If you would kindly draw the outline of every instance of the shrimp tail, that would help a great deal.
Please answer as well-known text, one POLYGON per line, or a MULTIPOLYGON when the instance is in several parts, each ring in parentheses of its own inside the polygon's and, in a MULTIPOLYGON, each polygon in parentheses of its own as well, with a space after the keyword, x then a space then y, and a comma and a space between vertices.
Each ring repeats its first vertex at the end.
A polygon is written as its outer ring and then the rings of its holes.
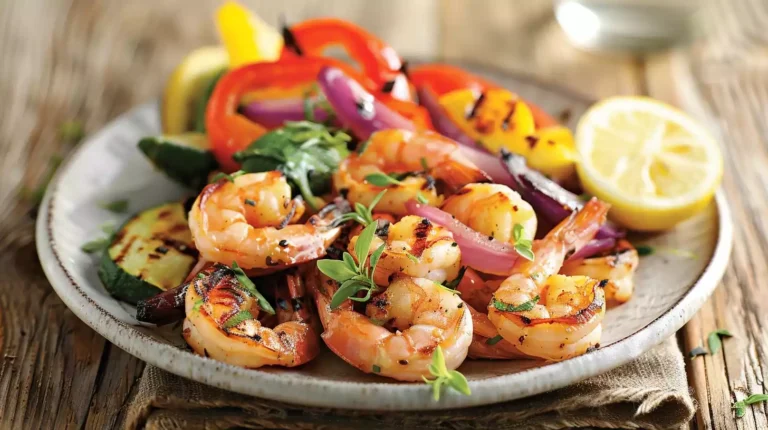
POLYGON ((593 197, 585 204, 581 210, 572 214, 555 227, 547 236, 565 245, 566 249, 573 250, 577 250, 583 247, 588 242, 593 239, 595 235, 605 221, 610 205, 599 200, 593 197))

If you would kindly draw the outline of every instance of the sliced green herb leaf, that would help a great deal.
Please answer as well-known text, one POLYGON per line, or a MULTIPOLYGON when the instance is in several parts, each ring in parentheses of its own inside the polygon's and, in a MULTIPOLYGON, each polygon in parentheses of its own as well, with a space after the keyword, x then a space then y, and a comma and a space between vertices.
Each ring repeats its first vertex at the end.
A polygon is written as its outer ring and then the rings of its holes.
POLYGON ((274 315, 275 311, 271 305, 266 299, 258 290, 255 285, 234 260, 231 267, 240 285, 248 294, 257 299, 260 308, 270 314, 274 315))
POLYGON ((471 391, 469 387, 468 382, 463 374, 455 370, 448 370, 445 361, 442 349, 439 345, 435 350, 433 354, 432 362, 429 367, 429 370, 434 379, 428 379, 424 376, 423 379, 427 384, 432 386, 433 392, 433 400, 438 401, 440 397, 443 385, 447 386, 467 396, 471 395, 471 391))
POLYGON ((406 253, 407 258, 413 262, 416 263, 420 262, 419 261, 419 259, 415 256, 409 253, 406 253))
POLYGON ((443 290, 452 294, 457 295, 461 295, 461 292, 455 289, 450 288, 445 285, 442 284, 435 281, 433 281, 434 285, 443 290))
POLYGON ((456 289, 461 282, 464 276, 467 269, 467 266, 462 266, 459 271, 457 277, 453 280, 445 283, 444 286, 450 289, 456 290, 456 289))
POLYGON ((195 312, 199 312, 200 307, 204 304, 204 300, 203 299, 199 299, 194 303, 192 311, 195 312))
POLYGON ((652 255, 655 251, 653 247, 646 245, 638 245, 635 247, 639 256, 647 256, 652 255))
POLYGON ((250 312, 246 310, 241 310, 226 320, 224 324, 224 328, 230 328, 234 327, 247 320, 255 318, 250 312))
POLYGON ((81 246, 81 251, 88 253, 92 253, 104 250, 108 247, 111 242, 110 238, 100 238, 87 242, 81 246))
POLYGON ((540 295, 536 295, 534 298, 521 304, 516 306, 505 303, 494 298, 493 300, 493 304, 496 309, 505 312, 520 312, 529 311, 533 309, 540 299, 540 295))
POLYGON ((230 182, 234 182, 234 179, 246 173, 248 173, 244 171, 240 170, 229 174, 223 172, 219 172, 210 179, 209 183, 215 183, 222 179, 225 179, 230 182))
POLYGON ((99 206, 113 213, 123 213, 127 211, 129 206, 129 202, 125 198, 120 200, 116 200, 111 202, 103 203, 99 206))
POLYGON ((487 345, 494 345, 501 341, 504 338, 500 335, 497 335, 492 338, 487 339, 486 342, 487 345))
POLYGON ((722 345, 721 337, 731 337, 733 336, 728 330, 724 329, 719 329, 713 331, 709 333, 708 338, 708 343, 710 354, 714 355, 718 352, 722 345))
POLYGON ((374 364, 372 367, 372 371, 375 373, 380 373, 381 371, 381 367, 377 365, 374 364))
POLYGON ((403 183, 391 175, 389 175, 382 173, 373 173, 365 176, 364 180, 375 186, 382 187, 386 187, 390 185, 399 185, 403 183))
POLYGON ((422 194, 418 193, 416 198, 419 203, 423 204, 427 204, 428 202, 428 201, 422 194))
POLYGON ((527 259, 533 262, 535 257, 532 248, 532 241, 528 239, 523 239, 524 231, 524 227, 520 224, 515 224, 513 228, 513 238, 515 243, 514 247, 518 254, 527 259))
POLYGON ((203 279, 207 276, 203 273, 202 272, 198 273, 196 277, 198 278, 196 279, 203 279))
POLYGON ((699 356, 703 356, 707 355, 707 351, 703 348, 699 346, 694 348, 689 352, 689 356, 691 360, 699 356))

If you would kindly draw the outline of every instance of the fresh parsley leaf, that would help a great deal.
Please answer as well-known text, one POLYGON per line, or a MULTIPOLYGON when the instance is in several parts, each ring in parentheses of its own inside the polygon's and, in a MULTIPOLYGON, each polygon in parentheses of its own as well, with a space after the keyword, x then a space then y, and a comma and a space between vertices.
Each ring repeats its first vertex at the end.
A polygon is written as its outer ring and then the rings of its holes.
POLYGON ((367 182, 375 186, 380 187, 387 187, 391 185, 399 185, 403 183, 400 180, 391 175, 386 174, 382 173, 374 173, 368 175, 364 178, 367 182))
POLYGON ((732 409, 735 409, 735 415, 739 418, 743 417, 746 413, 746 407, 753 404, 768 401, 768 394, 753 394, 743 400, 739 401, 733 403, 732 409))
POLYGON ((532 241, 528 239, 523 238, 524 231, 524 227, 519 223, 514 225, 513 230, 513 238, 515 242, 514 247, 518 254, 527 259, 533 262, 535 257, 532 248, 532 241))
POLYGON ((529 311, 533 309, 540 299, 540 295, 536 295, 534 298, 521 304, 516 306, 508 304, 494 298, 493 300, 493 304, 496 309, 505 312, 520 312, 529 311))
POLYGON ((102 208, 114 213, 123 213, 127 211, 129 206, 129 201, 125 199, 117 200, 111 202, 103 203, 99 206, 102 208))
POLYGON ((646 245, 638 245, 635 247, 639 257, 652 255, 655 251, 653 247, 646 245))
POLYGON ((231 267, 231 268, 235 275, 235 276, 243 290, 253 297, 256 298, 259 306, 262 310, 270 314, 274 315, 275 311, 271 305, 266 299, 258 290, 255 285, 234 260, 231 267))
POLYGON ((471 391, 469 387, 468 382, 463 374, 455 370, 448 370, 445 361, 442 348, 438 345, 433 354, 432 362, 429 367, 430 373, 435 379, 429 379, 422 377, 425 383, 432 386, 433 392, 433 400, 439 401, 443 385, 447 386, 467 396, 471 395, 471 391))
POLYGON ((284 173, 293 186, 314 210, 324 203, 315 196, 331 190, 331 178, 339 163, 348 155, 347 144, 352 138, 342 131, 331 132, 325 125, 306 121, 286 122, 283 127, 265 134, 255 141, 246 149, 237 153, 232 157, 236 161, 242 163, 242 169, 248 172, 260 172, 278 170, 284 173))
POLYGON ((67 142, 72 144, 76 144, 80 142, 85 135, 84 126, 82 121, 74 120, 69 120, 60 124, 59 129, 59 137, 63 140, 67 142))
POLYGON ((707 351, 703 348, 699 346, 694 348, 689 352, 689 356, 691 360, 699 356, 703 356, 707 355, 707 351))
POLYGON ((719 350, 722 345, 721 337, 731 337, 733 336, 728 330, 724 329, 719 329, 711 332, 708 336, 708 344, 711 355, 715 355, 719 350))
POLYGON ((500 335, 497 335, 492 338, 487 339, 485 343, 488 345, 494 345, 501 341, 504 338, 500 335))
POLYGON ((227 319, 223 326, 226 328, 230 328, 235 327, 244 321, 249 320, 254 318, 250 312, 246 310, 241 310, 227 319))
POLYGON ((237 171, 229 174, 223 172, 219 172, 210 179, 209 183, 215 183, 223 179, 225 179, 230 182, 234 182, 234 179, 248 172, 241 170, 237 171))
POLYGON ((87 242, 81 246, 81 251, 88 253, 92 253, 104 250, 109 246, 111 242, 110 238, 100 238, 87 242))

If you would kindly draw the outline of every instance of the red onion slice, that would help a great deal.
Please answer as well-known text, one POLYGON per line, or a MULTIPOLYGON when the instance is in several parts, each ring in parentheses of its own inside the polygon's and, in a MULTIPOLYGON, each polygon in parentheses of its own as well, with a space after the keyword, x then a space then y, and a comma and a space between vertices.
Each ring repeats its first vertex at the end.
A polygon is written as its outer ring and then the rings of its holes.
POLYGON ((423 106, 428 112, 436 131, 462 145, 476 148, 477 142, 465 133, 453 122, 440 104, 436 95, 430 87, 426 86, 422 86, 417 89, 419 104, 423 106))
POLYGON ((333 67, 324 67, 318 75, 318 84, 342 125, 352 131, 355 136, 362 140, 368 139, 374 132, 385 129, 402 129, 415 131, 415 126, 411 121, 390 109, 378 100, 355 81, 343 73, 340 69, 333 67))
POLYGON ((414 200, 409 200, 405 205, 409 214, 420 216, 451 231, 461 251, 463 264, 481 272, 499 275, 505 275, 509 274, 519 256, 513 247, 484 235, 468 227, 446 212, 434 207, 423 205, 414 200))
MULTIPOLYGON (((268 128, 277 128, 283 126, 285 121, 298 121, 305 120, 304 99, 281 99, 279 100, 260 100, 252 102, 242 107, 242 112, 244 116, 253 121, 268 128)), ((319 107, 314 107, 314 113, 315 121, 319 122, 323 122, 327 120, 329 115, 327 111, 319 107)))

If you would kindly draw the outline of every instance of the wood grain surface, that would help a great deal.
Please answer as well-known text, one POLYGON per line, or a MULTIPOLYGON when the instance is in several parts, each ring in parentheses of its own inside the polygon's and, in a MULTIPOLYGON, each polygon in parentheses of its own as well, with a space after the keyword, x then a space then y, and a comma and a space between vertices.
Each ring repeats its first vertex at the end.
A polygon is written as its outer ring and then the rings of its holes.
MULTIPOLYGON (((112 428, 144 365, 104 340, 66 309, 44 278, 33 245, 34 205, 21 190, 35 188, 45 176, 52 156, 65 155, 74 145, 60 136, 60 124, 74 120, 90 134, 134 104, 156 98, 173 66, 192 48, 216 41, 211 15, 218 1, 188 1, 0 0, 0 98, 5 104, 0 120, 0 221, 0 346, 0 428, 112 428)), ((680 335, 684 349, 704 344, 707 333, 715 328, 728 328, 734 335, 717 355, 698 358, 689 364, 690 382, 700 406, 695 426, 708 429, 768 429, 765 404, 749 408, 744 419, 735 419, 729 406, 749 393, 765 393, 768 374, 768 224, 768 127, 768 36, 768 4, 759 0, 711 0, 703 38, 676 53, 641 57, 587 53, 571 48, 554 20, 549 1, 470 0, 370 1, 329 0, 251 1, 247 3, 273 24, 282 15, 293 21, 320 15, 332 15, 354 20, 388 40, 403 55, 457 59, 512 69, 554 81, 594 98, 618 94, 647 94, 678 105, 710 121, 722 139, 726 156, 725 188, 734 213, 736 239, 732 260, 722 286, 680 335)))

